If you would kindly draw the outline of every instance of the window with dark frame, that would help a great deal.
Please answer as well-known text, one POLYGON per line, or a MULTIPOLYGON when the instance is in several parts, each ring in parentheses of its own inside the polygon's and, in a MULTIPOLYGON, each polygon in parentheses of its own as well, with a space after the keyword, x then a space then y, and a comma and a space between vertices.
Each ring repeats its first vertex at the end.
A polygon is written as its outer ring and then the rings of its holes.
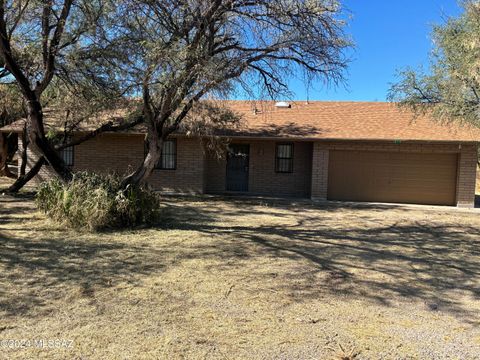
POLYGON ((74 165, 74 147, 72 146, 68 147, 67 147, 59 151, 59 155, 63 160, 66 166, 71 167, 74 165))
POLYGON ((155 169, 168 170, 176 170, 176 157, 177 153, 176 144, 176 140, 174 139, 164 140, 162 148, 161 157, 155 169))
MULTIPOLYGON (((58 156, 64 161, 65 166, 69 167, 73 167, 74 165, 74 146, 71 146, 57 151, 58 156)), ((45 159, 45 166, 50 166, 49 162, 45 159)), ((70 142, 71 138, 67 138, 66 142, 70 142)))
POLYGON ((293 143, 280 143, 276 145, 276 148, 275 171, 279 173, 293 173, 293 143))

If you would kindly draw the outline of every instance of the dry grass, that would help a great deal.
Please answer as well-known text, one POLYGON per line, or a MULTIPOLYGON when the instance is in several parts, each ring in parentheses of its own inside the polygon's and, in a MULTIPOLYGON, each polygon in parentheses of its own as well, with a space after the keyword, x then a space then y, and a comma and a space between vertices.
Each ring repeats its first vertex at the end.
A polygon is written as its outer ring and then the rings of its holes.
POLYGON ((448 350, 461 359, 480 353, 480 213, 466 211, 377 206, 316 206, 306 202, 278 202, 242 199, 241 200, 165 198, 165 220, 158 228, 98 234, 80 234, 57 228, 35 211, 29 197, 0 197, 0 339, 72 339, 73 347, 65 349, 0 349, 7 358, 90 359, 144 358, 275 359, 336 358, 340 348, 344 355, 359 358, 441 358, 448 350))

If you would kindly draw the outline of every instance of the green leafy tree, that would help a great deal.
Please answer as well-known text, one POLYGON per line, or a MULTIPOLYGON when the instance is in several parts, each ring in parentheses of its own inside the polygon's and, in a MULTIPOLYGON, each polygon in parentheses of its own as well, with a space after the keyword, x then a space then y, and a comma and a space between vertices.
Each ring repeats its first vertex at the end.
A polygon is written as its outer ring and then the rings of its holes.
POLYGON ((431 54, 429 70, 419 69, 408 69, 400 72, 400 81, 392 86, 389 92, 389 99, 411 109, 417 114, 431 113, 434 117, 443 122, 457 121, 463 123, 469 123, 480 128, 480 2, 471 0, 463 3, 463 12, 459 17, 447 19, 444 24, 433 27, 432 35, 434 48, 431 54))

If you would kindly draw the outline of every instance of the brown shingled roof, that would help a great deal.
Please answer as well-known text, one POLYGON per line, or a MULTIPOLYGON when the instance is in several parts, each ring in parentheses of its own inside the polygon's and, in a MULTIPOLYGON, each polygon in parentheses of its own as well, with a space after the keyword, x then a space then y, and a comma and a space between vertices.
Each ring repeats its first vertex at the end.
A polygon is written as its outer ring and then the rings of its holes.
POLYGON ((381 102, 345 102, 299 101, 290 103, 291 108, 276 108, 274 102, 269 101, 265 102, 227 101, 228 106, 237 112, 243 114, 247 129, 250 134, 255 134, 279 137, 296 137, 313 139, 356 140, 448 141, 471 142, 480 142, 480 129, 467 125, 459 125, 458 123, 442 124, 428 116, 414 116, 412 112, 399 108, 396 104, 381 102))
MULTIPOLYGON (((291 108, 277 108, 274 101, 238 101, 230 100, 221 102, 241 117, 240 127, 219 134, 233 137, 238 136, 336 140, 383 140, 480 142, 480 129, 456 123, 442 124, 426 116, 414 117, 411 112, 399 108, 396 104, 380 102, 329 102, 313 101, 309 102, 301 101, 291 102, 291 108)), ((2 131, 21 131, 23 122, 19 121, 0 130, 2 131)), ((79 130, 90 130, 96 127, 95 120, 79 130)), ((144 128, 140 127, 129 132, 144 133, 144 128)), ((46 113, 46 123, 49 124, 49 119, 46 113)), ((112 117, 118 119, 118 113, 112 117)))

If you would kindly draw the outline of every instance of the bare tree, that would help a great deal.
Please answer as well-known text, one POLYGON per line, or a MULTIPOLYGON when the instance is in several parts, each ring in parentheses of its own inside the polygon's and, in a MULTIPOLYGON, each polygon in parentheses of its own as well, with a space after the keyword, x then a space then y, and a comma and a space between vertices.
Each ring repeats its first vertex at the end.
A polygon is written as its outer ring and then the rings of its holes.
MULTIPOLYGON (((109 54, 115 53, 115 59, 121 59, 118 47, 104 47, 98 34, 104 31, 102 22, 110 10, 108 2, 103 0, 0 0, 0 84, 15 85, 18 92, 11 95, 11 102, 17 101, 23 105, 26 113, 26 127, 28 138, 24 143, 41 153, 41 158, 26 174, 22 174, 10 190, 17 191, 40 170, 42 164, 47 161, 56 173, 65 180, 71 179, 71 172, 57 152, 62 148, 70 146, 71 134, 86 120, 105 110, 125 105, 124 96, 128 94, 128 87, 124 87, 109 60, 109 54), (46 107, 52 108, 64 118, 60 123, 64 125, 64 130, 59 135, 45 132, 44 115, 46 107)), ((114 124, 109 120, 98 124, 98 128, 83 137, 84 141, 102 132, 135 126, 142 120, 138 114, 121 124, 114 124)), ((25 161, 26 148, 22 157, 25 161)), ((75 145, 81 141, 77 137, 75 145)))
POLYGON ((124 180, 124 185, 137 184, 148 178, 159 159, 164 139, 179 129, 199 101, 208 96, 225 97, 239 88, 251 93, 256 88, 272 97, 288 94, 288 79, 299 74, 334 82, 340 81, 347 62, 345 51, 351 44, 342 31, 345 17, 339 2, 335 0, 264 0, 256 1, 234 0, 221 1, 217 0, 121 0, 117 1, 97 0, 32 0, 28 1, 0 0, 0 78, 13 79, 20 89, 27 108, 27 127, 30 146, 35 147, 62 178, 68 180, 72 175, 56 152, 62 145, 53 142, 45 135, 43 112, 46 94, 58 88, 81 84, 83 89, 94 88, 99 94, 112 83, 122 88, 121 92, 111 92, 120 96, 142 94, 142 115, 146 122, 148 153, 142 165, 124 180))
POLYGON ((50 83, 54 75, 56 59, 62 46, 61 42, 72 5, 73 0, 66 0, 61 4, 54 4, 54 1, 30 1, 21 2, 0 0, 0 57, 3 61, 2 72, 8 72, 16 81, 27 103, 28 123, 30 142, 40 150, 48 160, 57 173, 67 180, 71 175, 61 159, 46 139, 43 123, 43 112, 40 97, 50 83), (28 37, 23 37, 20 46, 16 45, 12 40, 16 29, 24 29, 28 27, 38 31, 33 41, 37 48, 41 43, 41 63, 27 64, 28 60, 27 55, 23 53, 22 45, 28 45, 28 37))
POLYGON ((115 104, 115 97, 123 95, 118 90, 116 78, 104 65, 109 63, 101 55, 103 50, 108 53, 109 49, 103 49, 95 42, 96 34, 102 30, 100 25, 104 14, 109 12, 106 2, 102 0, 0 0, 0 82, 16 84, 23 98, 26 110, 29 145, 38 150, 56 173, 65 180, 71 179, 71 171, 66 167, 53 142, 46 135, 44 123, 44 109, 46 104, 51 105, 52 99, 67 109, 65 93, 72 100, 68 113, 77 116, 69 122, 75 126, 85 113, 79 114, 83 108, 77 107, 72 111, 72 107, 82 102, 77 99, 83 98, 88 106, 84 107, 91 113, 100 110, 94 105, 103 104, 115 104))
POLYGON ((149 177, 159 159, 164 139, 177 130, 197 102, 206 96, 225 97, 240 88, 249 92, 260 88, 271 97, 288 94, 288 81, 291 76, 301 73, 313 78, 336 82, 340 81, 347 62, 345 51, 351 44, 342 31, 345 17, 338 0, 260 0, 256 1, 236 0, 169 0, 161 1, 139 0, 125 0, 116 2, 118 6, 114 17, 118 20, 107 34, 111 42, 121 42, 129 60, 120 64, 127 80, 133 84, 138 84, 138 92, 142 94, 144 115, 148 130, 147 137, 148 153, 142 165, 124 180, 124 185, 140 183, 149 177))

